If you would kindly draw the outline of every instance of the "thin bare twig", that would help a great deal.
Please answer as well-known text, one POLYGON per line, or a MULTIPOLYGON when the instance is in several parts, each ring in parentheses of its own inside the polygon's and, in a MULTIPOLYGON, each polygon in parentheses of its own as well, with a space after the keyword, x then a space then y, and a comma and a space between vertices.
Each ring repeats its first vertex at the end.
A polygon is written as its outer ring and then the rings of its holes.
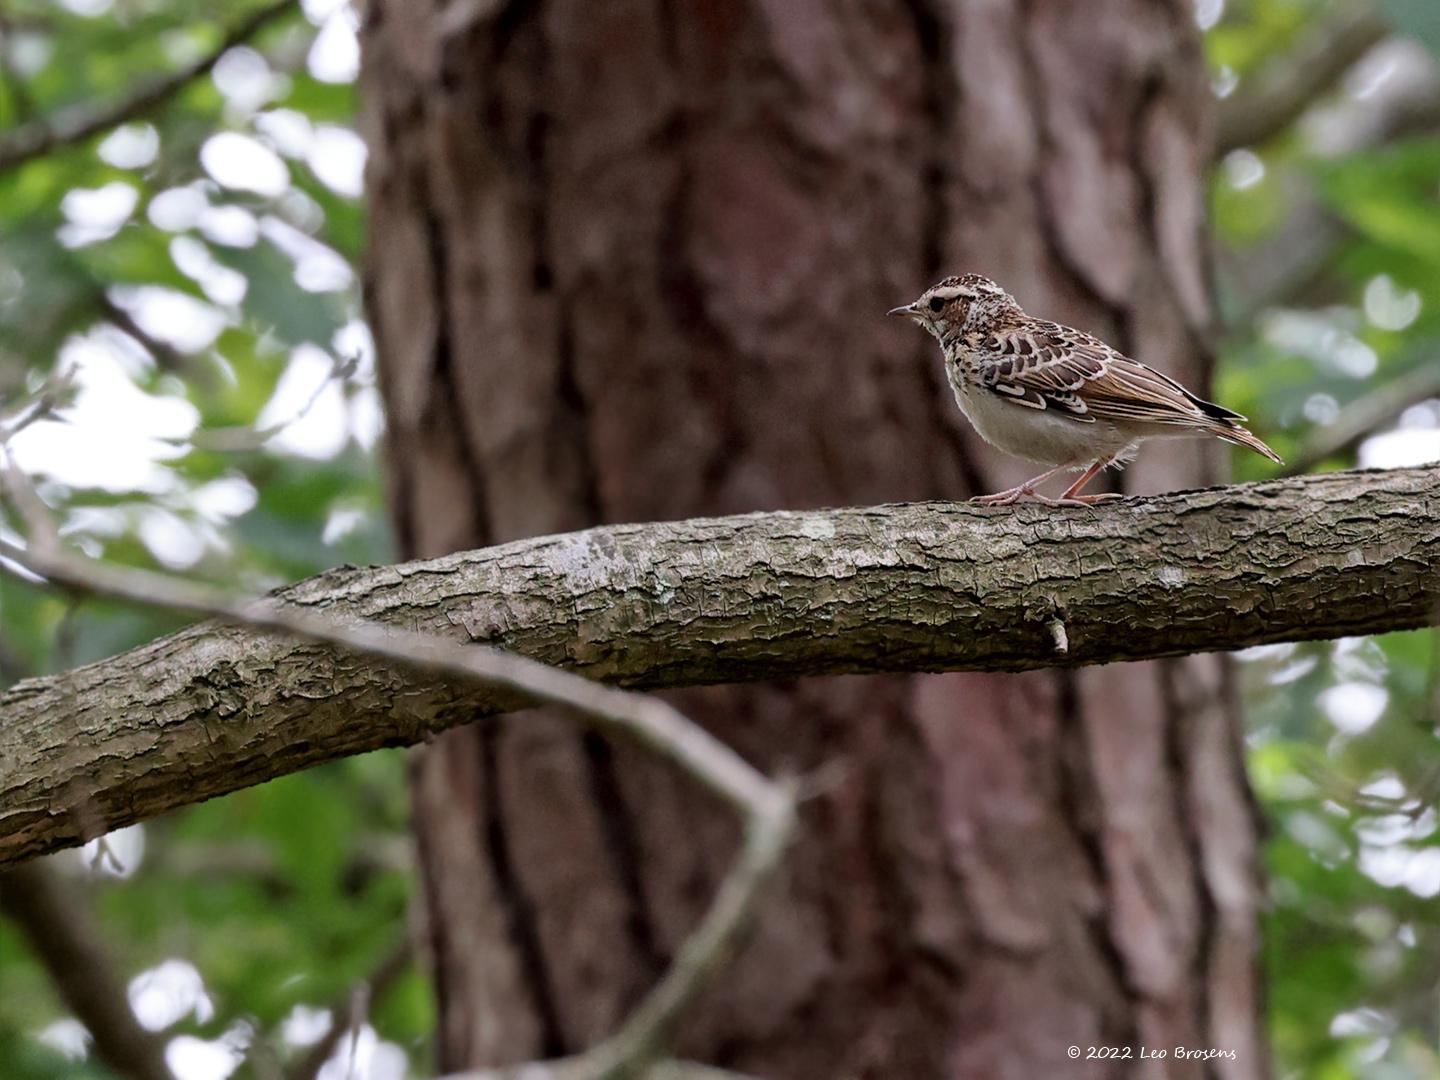
POLYGON ((348 1032, 357 1034, 370 1008, 383 999, 410 964, 413 952, 409 938, 406 934, 385 955, 372 974, 347 992, 345 1000, 329 1007, 332 1020, 329 1030, 286 1073, 286 1080, 314 1080, 348 1032))
POLYGON ((1345 406, 1331 422, 1316 429, 1291 458, 1281 475, 1298 475, 1308 472, 1326 459, 1348 452, 1381 427, 1391 422, 1412 405, 1440 396, 1440 364, 1428 363, 1382 385, 1345 406))
POLYGON ((463 646, 429 635, 308 612, 270 600, 237 599, 213 589, 162 574, 103 565, 64 548, 43 504, 18 469, 0 462, 0 480, 31 532, 31 546, 23 548, 0 539, 0 555, 60 586, 78 591, 214 618, 237 625, 304 638, 411 667, 513 690, 531 701, 563 706, 603 733, 639 743, 666 758, 725 800, 746 821, 745 838, 740 855, 722 882, 713 903, 670 967, 617 1033, 579 1056, 552 1063, 533 1063, 524 1069, 553 1069, 567 1080, 605 1080, 635 1073, 660 1057, 681 1015, 720 968, 743 931, 763 885, 777 868, 796 826, 796 786, 771 781, 723 743, 659 698, 611 687, 484 644, 463 646))
POLYGON ((28 543, 33 545, 58 546, 59 541, 58 525, 45 504, 28 480, 20 480, 21 474, 11 459, 9 451, 0 440, 0 496, 6 496, 30 533, 28 543))
POLYGON ((228 50, 247 41, 293 8, 293 0, 276 0, 256 9, 225 32, 219 44, 210 52, 174 72, 153 81, 122 100, 106 104, 84 103, 61 110, 49 117, 37 119, 12 130, 0 142, 0 172, 12 170, 56 148, 81 142, 119 125, 141 118, 162 106, 194 80, 208 74, 228 50))
POLYGON ((193 359, 168 343, 155 337, 139 325, 133 314, 113 299, 103 287, 96 286, 96 306, 104 319, 150 354, 160 368, 192 378, 197 374, 197 366, 193 359))
POLYGON ((28 426, 42 420, 54 418, 57 412, 72 402, 75 393, 77 369, 72 367, 51 374, 38 390, 25 396, 0 415, 0 447, 6 444, 28 426))
POLYGON ((344 383, 354 375, 358 367, 359 354, 335 358, 326 377, 291 416, 261 428, 242 425, 208 429, 200 428, 182 439, 162 440, 180 445, 192 445, 197 448, 222 453, 236 453, 257 450, 281 433, 307 416, 333 382, 344 383))

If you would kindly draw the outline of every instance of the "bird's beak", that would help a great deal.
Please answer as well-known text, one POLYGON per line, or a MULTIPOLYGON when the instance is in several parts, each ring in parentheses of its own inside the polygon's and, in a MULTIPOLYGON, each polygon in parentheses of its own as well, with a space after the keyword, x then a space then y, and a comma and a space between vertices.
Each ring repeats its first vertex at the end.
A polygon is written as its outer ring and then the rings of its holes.
POLYGON ((890 316, 902 316, 915 317, 919 314, 914 304, 910 304, 892 309, 886 313, 890 316))

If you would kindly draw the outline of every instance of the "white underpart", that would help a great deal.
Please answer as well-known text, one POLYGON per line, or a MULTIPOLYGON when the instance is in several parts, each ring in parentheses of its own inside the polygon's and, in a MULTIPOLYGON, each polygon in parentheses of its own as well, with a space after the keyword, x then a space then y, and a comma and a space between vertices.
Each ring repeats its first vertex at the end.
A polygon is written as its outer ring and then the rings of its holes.
POLYGON ((1181 425, 1127 424, 1123 427, 1098 416, 1090 422, 1079 420, 1053 409, 1041 409, 1002 396, 987 388, 967 380, 957 366, 946 362, 946 373, 961 411, 987 443, 1011 455, 1052 466, 1072 462, 1078 470, 1102 459, 1121 467, 1134 459, 1142 442, 1151 438, 1192 438, 1208 435, 1204 429, 1181 425))
POLYGON ((1072 461, 1080 469, 1102 458, 1133 456, 1133 447, 1139 440, 1135 434, 1121 430, 1108 421, 1098 418, 1092 423, 1081 422, 1054 411, 1029 408, 1006 399, 988 389, 968 382, 955 365, 947 364, 947 373, 960 409, 986 442, 1009 454, 1051 466, 1072 461))

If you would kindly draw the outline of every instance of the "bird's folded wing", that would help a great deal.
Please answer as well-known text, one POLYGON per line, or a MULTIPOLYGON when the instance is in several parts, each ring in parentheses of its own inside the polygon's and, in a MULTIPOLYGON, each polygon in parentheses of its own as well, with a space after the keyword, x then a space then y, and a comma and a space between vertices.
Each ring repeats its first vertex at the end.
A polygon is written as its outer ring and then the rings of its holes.
POLYGON ((1093 423, 1097 418, 1142 423, 1209 426, 1217 420, 1244 419, 1237 414, 1202 401, 1167 376, 1121 354, 1090 335, 1048 322, 1032 329, 1015 329, 988 336, 980 345, 979 381, 981 385, 1014 404, 1040 410, 1052 410, 1079 422, 1093 423))

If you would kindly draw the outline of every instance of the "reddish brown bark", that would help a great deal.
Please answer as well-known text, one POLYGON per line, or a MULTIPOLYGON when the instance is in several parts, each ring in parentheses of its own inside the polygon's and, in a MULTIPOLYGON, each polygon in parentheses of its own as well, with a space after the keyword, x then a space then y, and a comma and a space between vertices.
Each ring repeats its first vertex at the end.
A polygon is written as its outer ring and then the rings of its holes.
MULTIPOLYGON (((406 555, 426 555, 595 522, 962 495, 1022 478, 1027 467, 980 447, 950 402, 933 344, 882 314, 944 273, 978 270, 1000 279, 1030 310, 1084 327, 1196 386, 1207 376, 1201 189, 1209 96, 1188 0, 714 0, 698 5, 649 0, 518 0, 491 6, 374 0, 366 29, 364 74, 372 205, 368 293, 389 403, 394 516, 406 555)), ((1256 1011, 1254 833, 1223 662, 1195 659, 1078 672, 839 680, 685 693, 685 707, 771 772, 843 763, 843 779, 807 807, 801 844, 749 947, 681 1034, 682 1054, 771 1077, 1262 1076, 1256 1011), (1069 1045, 1167 1048, 1164 1062, 1069 1060, 1069 1045), (1177 1062, 1174 1047, 1233 1049, 1235 1061, 1177 1062)), ((701 910, 736 843, 724 812, 663 766, 555 721, 523 726, 490 721, 440 738, 415 760, 414 787, 440 1007, 440 1065, 450 1069, 577 1050, 607 1033, 667 961, 701 910)), ((1214 478, 1196 444, 1150 450, 1125 478, 1132 491, 1179 487, 1214 478)))

